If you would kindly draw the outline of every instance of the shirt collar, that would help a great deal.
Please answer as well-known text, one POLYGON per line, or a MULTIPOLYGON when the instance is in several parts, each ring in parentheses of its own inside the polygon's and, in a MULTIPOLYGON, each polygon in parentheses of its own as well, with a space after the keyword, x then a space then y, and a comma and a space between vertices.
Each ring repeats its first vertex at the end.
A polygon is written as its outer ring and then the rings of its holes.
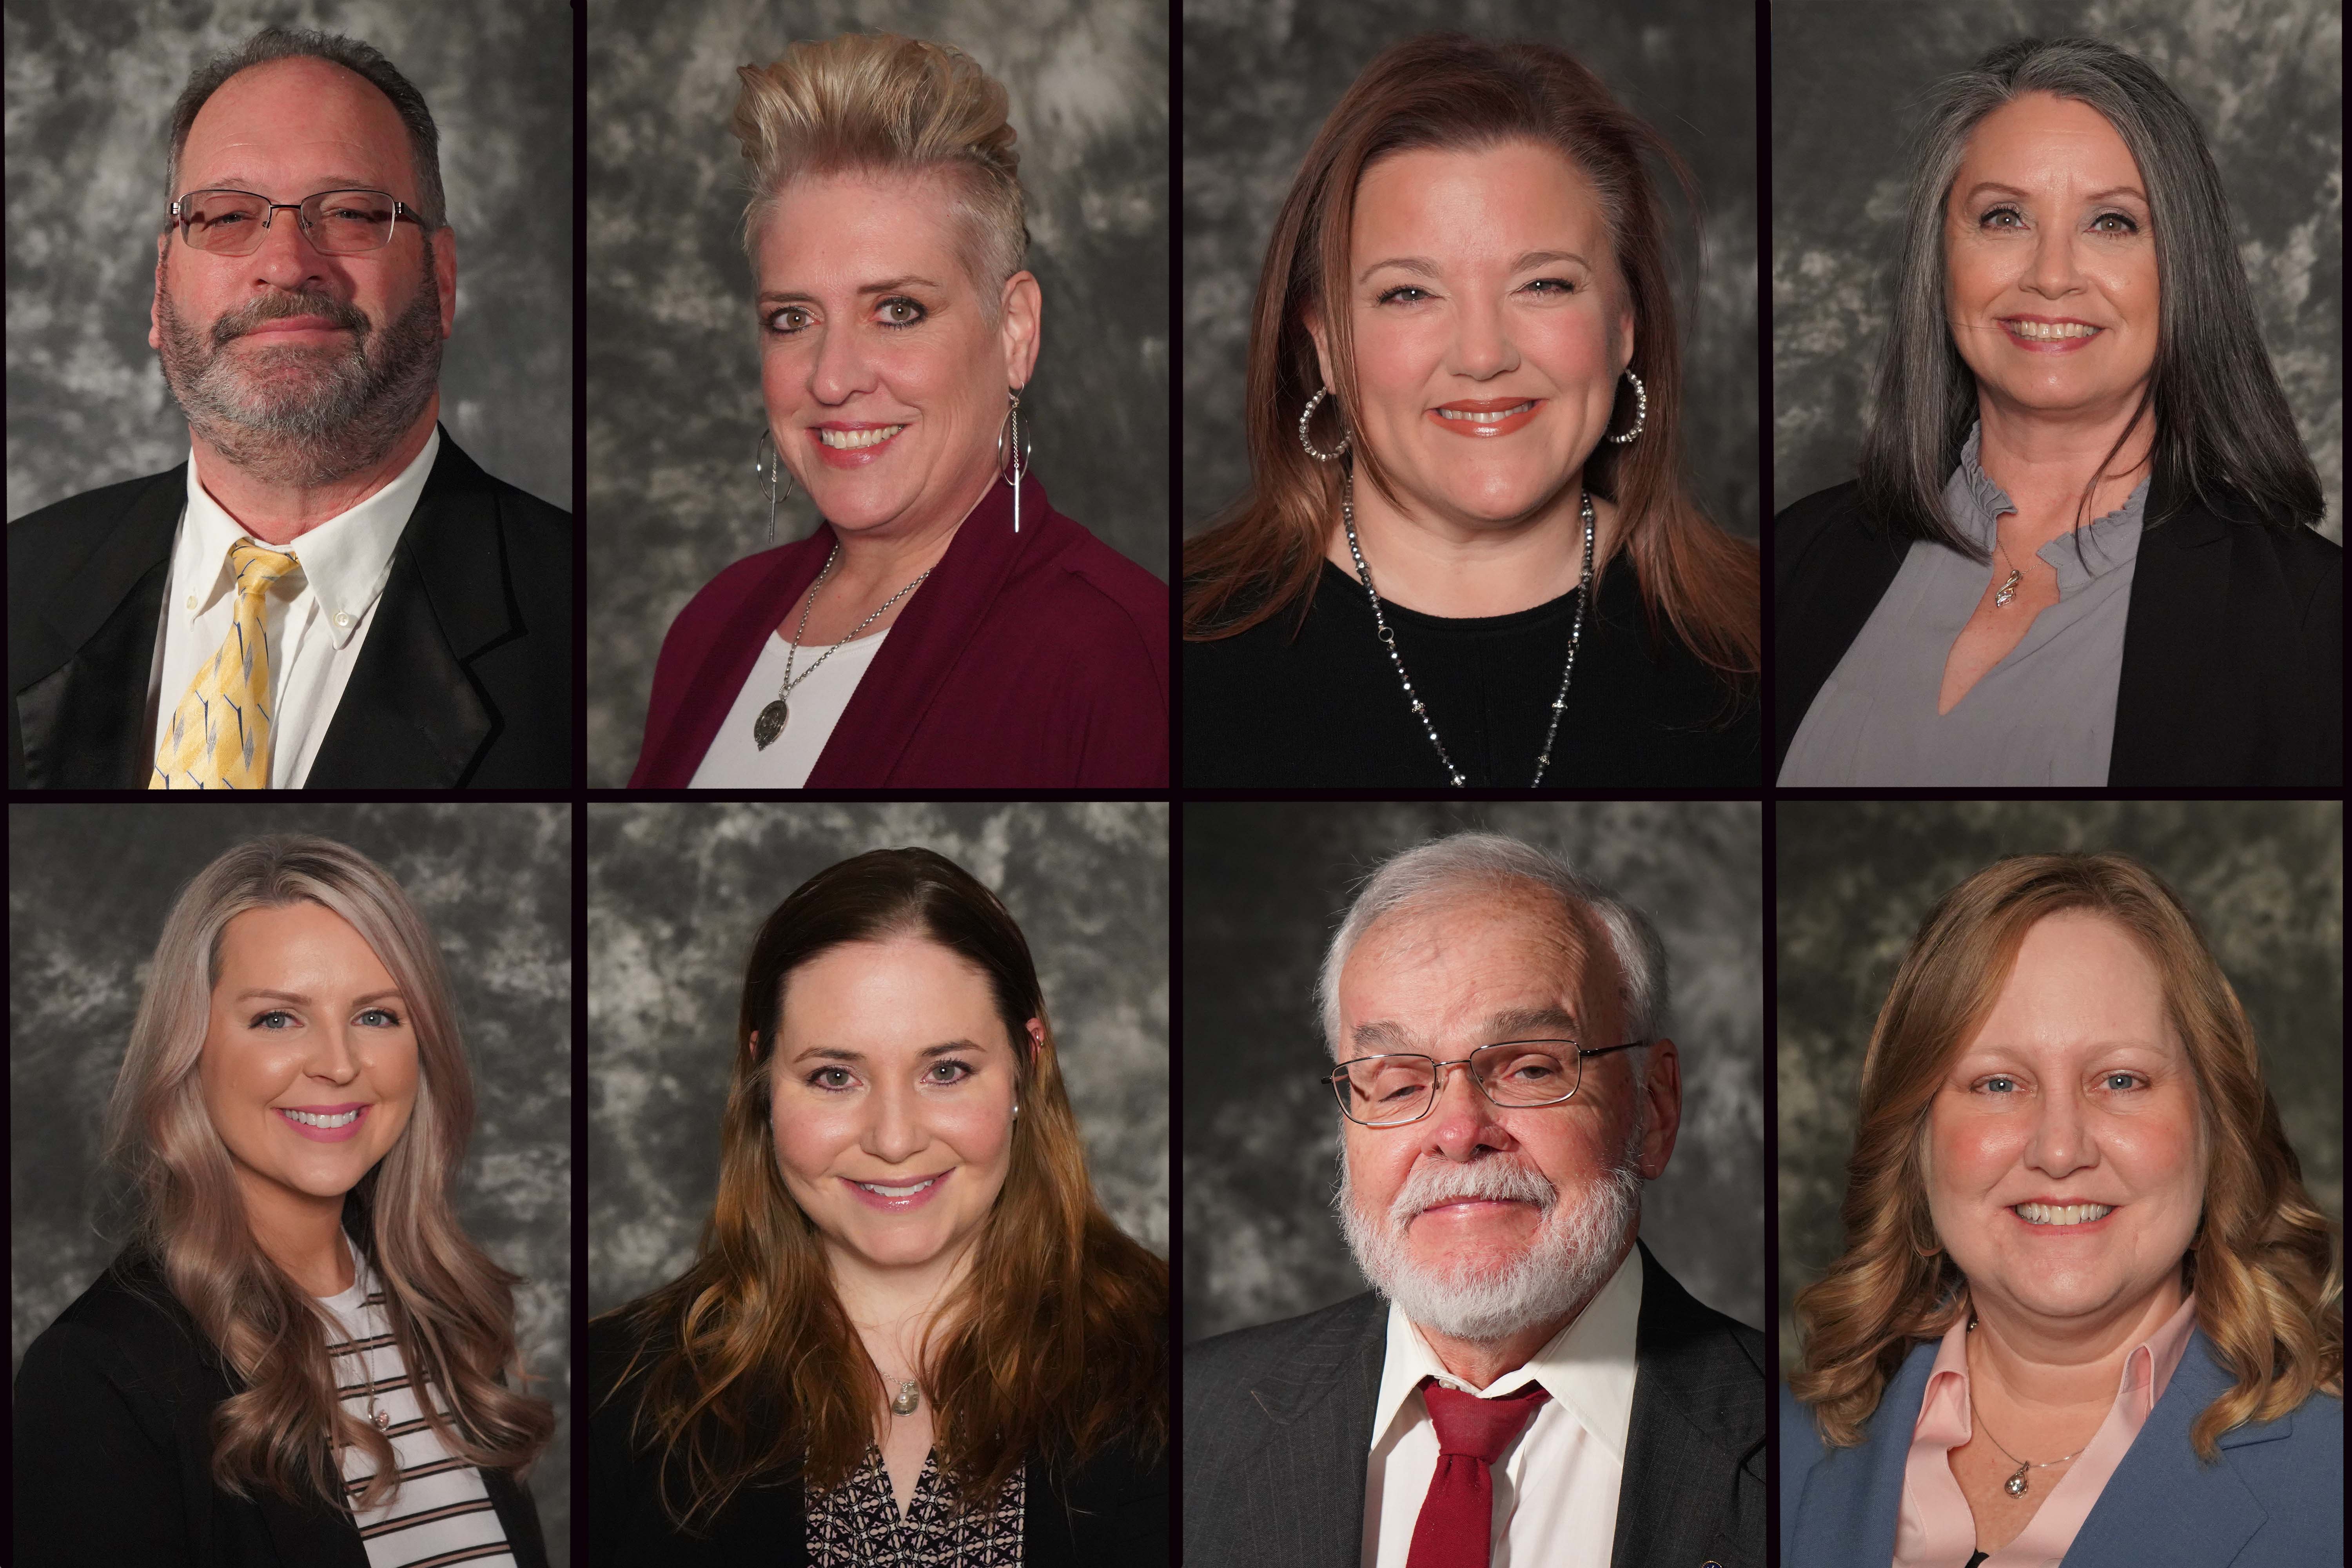
MULTIPOLYGON (((287 546, 300 561, 299 572, 286 581, 307 584, 319 605, 324 627, 338 648, 346 645, 387 583, 392 554, 405 528, 438 454, 439 436, 437 426, 417 455, 388 483, 345 511, 317 525, 287 546)), ((196 613, 208 606, 232 582, 227 552, 248 533, 205 489, 198 479, 196 455, 191 450, 186 488, 185 526, 191 545, 191 561, 215 570, 194 592, 196 613)))
POLYGON ((1418 1330, 1392 1300, 1389 1313, 1384 1368, 1371 1429, 1376 1448, 1398 1427, 1427 1417, 1419 1387, 1425 1377, 1483 1397, 1498 1397, 1537 1383, 1576 1421, 1623 1461, 1628 1438, 1642 1286, 1639 1247, 1633 1247, 1581 1312, 1523 1365, 1502 1374, 1485 1389, 1473 1388, 1446 1371, 1418 1330))
MULTIPOLYGON (((2044 545, 2037 554, 2057 573, 2062 598, 2120 566, 2135 560, 2143 528, 2150 479, 2143 478, 2120 507, 2044 545)), ((1981 424, 1972 425, 1946 494, 1946 513, 1959 532, 1989 552, 1996 547, 1998 517, 2017 509, 2008 494, 1979 466, 1981 424)))
MULTIPOLYGON (((2127 1352, 2119 1376, 2117 1401, 2124 1402, 2135 1424, 2143 1424, 2162 1394, 2186 1350, 2196 1321, 2196 1298, 2192 1291, 2172 1315, 2127 1352)), ((1969 1385, 1966 1345, 1971 1313, 1964 1311, 1941 1341, 1923 1401, 1923 1415, 1948 1392, 1963 1396, 1969 1385)), ((1959 1401, 1948 1406, 1957 1419, 1956 1441, 1964 1441, 1969 1427, 1959 1401)))

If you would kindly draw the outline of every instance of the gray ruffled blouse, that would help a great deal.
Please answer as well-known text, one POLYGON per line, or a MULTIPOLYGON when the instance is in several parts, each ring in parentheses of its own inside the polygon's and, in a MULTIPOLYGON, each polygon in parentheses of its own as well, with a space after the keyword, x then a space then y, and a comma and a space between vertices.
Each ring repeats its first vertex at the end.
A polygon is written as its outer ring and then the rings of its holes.
MULTIPOLYGON (((2101 786, 2107 783, 2125 629, 2148 488, 2144 479, 2121 508, 2044 545, 2038 555, 2057 573, 2060 600, 2038 616, 2023 639, 1946 715, 1937 710, 1949 650, 1979 602, 1987 567, 1943 544, 1916 540, 1868 621, 1811 703, 1793 739, 1777 783, 1786 787, 2101 786)), ((1972 428, 1943 498, 1948 518, 1959 534, 1992 551, 1999 518, 2015 505, 1979 466, 1979 430, 1972 428)))

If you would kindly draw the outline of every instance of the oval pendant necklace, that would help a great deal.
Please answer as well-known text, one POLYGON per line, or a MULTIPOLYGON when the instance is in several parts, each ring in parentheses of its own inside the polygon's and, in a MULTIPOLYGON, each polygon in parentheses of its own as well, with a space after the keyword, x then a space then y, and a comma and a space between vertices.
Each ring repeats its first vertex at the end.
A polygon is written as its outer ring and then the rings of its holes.
POLYGON ((916 1379, 903 1380, 897 1394, 891 1402, 890 1407, 896 1415, 908 1415, 915 1412, 919 1405, 919 1385, 916 1379))
POLYGON ((793 674, 794 661, 816 597, 838 560, 838 542, 830 549, 826 562, 808 592, 793 641, 788 647, 786 671, 776 699, 763 708, 754 722, 753 736, 758 749, 764 751, 781 733, 789 717, 789 697, 797 685, 808 679, 828 658, 859 635, 928 577, 930 569, 927 569, 859 624, 853 631, 824 652, 795 679, 793 674))

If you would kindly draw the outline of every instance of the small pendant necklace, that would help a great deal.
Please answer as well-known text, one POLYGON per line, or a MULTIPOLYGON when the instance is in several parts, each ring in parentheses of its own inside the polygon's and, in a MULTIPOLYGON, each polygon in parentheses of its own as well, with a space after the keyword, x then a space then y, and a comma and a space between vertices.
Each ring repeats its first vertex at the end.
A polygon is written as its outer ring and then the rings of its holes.
MULTIPOLYGON (((2014 596, 2021 580, 2021 573, 2011 564, 2008 576, 1995 592, 1994 602, 1997 608, 2005 607, 2014 596)), ((2011 564, 2004 547, 2000 542, 1996 531, 1996 545, 2004 564, 2011 564)))
POLYGON ((917 1410, 919 1404, 919 1383, 913 1379, 908 1379, 901 1382, 898 1394, 891 1401, 890 1409, 898 1415, 910 1415, 917 1410))
MULTIPOLYGON (((2018 1469, 2003 1482, 2003 1489, 2011 1498, 2023 1497, 2029 1490, 2028 1474, 2031 1470, 2048 1468, 2065 1463, 2080 1456, 2084 1449, 2050 1461, 2033 1462, 2021 1460, 2003 1446, 1983 1423, 1980 1414, 1971 1409, 1973 1422, 2007 1458, 2017 1464, 2018 1469)), ((1976 1327, 1976 1321, 1972 1318, 1967 1331, 1972 1333, 1976 1327)))
MULTIPOLYGON (((1343 524, 1359 575, 1371 605, 1378 637, 1401 680, 1404 695, 1455 788, 1466 787, 1465 778, 1453 762, 1403 667, 1391 630, 1388 627, 1352 521, 1352 467, 1343 476, 1343 524)), ((1580 645, 1581 629, 1591 594, 1591 580, 1597 516, 1588 492, 1580 492, 1580 516, 1583 527, 1582 571, 1578 587, 1579 597, 1560 685, 1549 708, 1550 720, 1530 787, 1541 786, 1580 645)))
POLYGON ((796 686, 810 677, 835 652, 859 635, 928 577, 929 568, 862 621, 853 631, 824 652, 796 680, 793 676, 794 661, 816 597, 838 560, 839 549, 837 542, 829 552, 826 562, 809 590, 793 642, 788 647, 786 670, 777 698, 763 708, 754 722, 753 735, 758 749, 764 751, 780 734, 789 716, 788 699, 796 686))

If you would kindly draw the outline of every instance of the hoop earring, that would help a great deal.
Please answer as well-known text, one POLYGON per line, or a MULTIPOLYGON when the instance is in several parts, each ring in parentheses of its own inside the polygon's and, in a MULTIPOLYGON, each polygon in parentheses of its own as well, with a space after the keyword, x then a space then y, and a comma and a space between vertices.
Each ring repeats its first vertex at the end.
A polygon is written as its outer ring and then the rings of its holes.
POLYGON ((1303 448, 1310 458, 1320 463, 1335 462, 1350 449, 1352 437, 1343 426, 1341 437, 1336 449, 1327 452, 1318 449, 1309 438, 1308 428, 1313 413, 1329 394, 1328 387, 1318 390, 1306 405, 1298 422, 1299 439, 1303 448))
POLYGON ((1030 470, 1034 455, 1034 441, 1026 437, 1020 420, 1020 390, 1008 388, 1009 407, 1004 426, 1000 429, 997 445, 997 458, 1001 476, 1013 491, 1013 531, 1018 534, 1021 524, 1021 482, 1030 470), (1009 464, 1006 459, 1008 444, 1012 453, 1009 464))
POLYGON ((1646 423, 1646 392, 1639 377, 1629 366, 1623 374, 1632 384, 1637 396, 1637 418, 1633 427, 1622 435, 1612 436, 1607 438, 1614 444, 1630 444, 1642 434, 1646 423))
POLYGON ((791 495, 794 486, 790 471, 782 466, 780 454, 774 447, 771 429, 763 423, 755 458, 755 474, 762 475, 770 506, 770 545, 774 548, 777 504, 781 495, 791 495), (781 493, 778 476, 782 475, 781 493))

